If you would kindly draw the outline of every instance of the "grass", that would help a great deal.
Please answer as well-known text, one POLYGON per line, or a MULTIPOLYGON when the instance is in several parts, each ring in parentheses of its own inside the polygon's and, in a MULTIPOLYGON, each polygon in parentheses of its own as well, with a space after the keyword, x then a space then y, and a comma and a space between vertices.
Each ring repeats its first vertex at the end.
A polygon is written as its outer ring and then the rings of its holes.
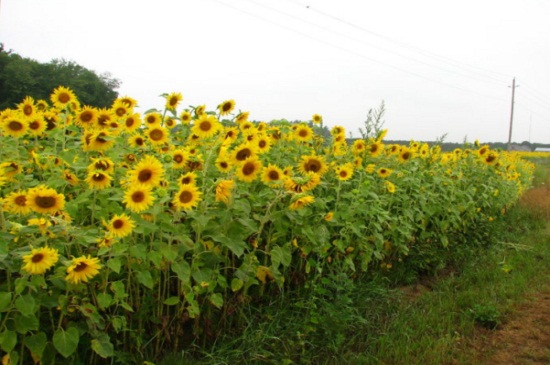
MULTIPOLYGON (((454 264, 428 277, 394 268, 392 272, 371 275, 351 281, 342 276, 336 275, 294 293, 283 293, 271 302, 242 306, 241 316, 249 321, 244 328, 237 328, 234 333, 221 334, 213 346, 193 353, 170 354, 160 364, 165 365, 185 363, 203 364, 416 364, 475 363, 474 355, 464 351, 461 345, 479 325, 489 329, 498 328, 522 301, 547 286, 550 273, 549 204, 544 205, 541 199, 550 199, 547 191, 533 199, 525 198, 515 207, 509 210, 504 219, 496 221, 492 244, 480 251, 464 253, 454 264)), ((547 190, 550 161, 537 161, 534 185, 547 190)))

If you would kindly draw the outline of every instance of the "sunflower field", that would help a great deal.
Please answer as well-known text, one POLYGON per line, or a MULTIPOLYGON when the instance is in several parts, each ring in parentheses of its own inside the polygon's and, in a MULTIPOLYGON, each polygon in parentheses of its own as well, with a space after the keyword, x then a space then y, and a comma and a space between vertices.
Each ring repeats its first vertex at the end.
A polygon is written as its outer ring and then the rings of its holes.
POLYGON ((384 144, 385 131, 378 131, 369 138, 347 142, 344 128, 336 125, 323 135, 324 122, 319 114, 302 123, 249 121, 249 113, 236 110, 234 100, 225 101, 211 111, 205 105, 182 107, 181 93, 164 94, 165 106, 141 114, 134 111, 137 101, 129 97, 118 98, 108 110, 82 105, 70 89, 59 86, 48 101, 26 98, 15 108, 0 112, 0 345, 4 362, 49 364, 63 361, 77 363, 128 362, 137 359, 157 362, 161 354, 212 341, 222 331, 243 326, 243 306, 320 280, 333 272, 360 279, 362 271, 391 270, 397 263, 408 262, 420 270, 434 267, 440 257, 480 243, 494 220, 507 212, 531 182, 533 165, 515 155, 475 144, 444 154, 439 147, 413 141, 407 146, 384 144))

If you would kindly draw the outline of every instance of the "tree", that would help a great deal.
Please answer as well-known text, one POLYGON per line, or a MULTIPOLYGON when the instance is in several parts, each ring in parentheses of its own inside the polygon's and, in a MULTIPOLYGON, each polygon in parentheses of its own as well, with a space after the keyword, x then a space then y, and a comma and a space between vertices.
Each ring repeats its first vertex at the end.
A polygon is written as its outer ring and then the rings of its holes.
POLYGON ((55 88, 59 86, 64 86, 73 90, 82 104, 99 107, 110 107, 112 103, 118 96, 116 89, 120 86, 120 81, 114 78, 108 73, 98 74, 74 62, 56 58, 48 63, 41 63, 31 59, 22 57, 14 52, 5 50, 4 46, 0 43, 0 110, 7 108, 13 108, 27 96, 31 96, 36 100, 42 99, 49 101, 49 97, 55 88))
POLYGON ((369 109, 366 121, 364 121, 364 125, 365 129, 359 127, 359 131, 363 139, 368 140, 366 139, 373 138, 377 138, 380 133, 383 129, 383 126, 385 122, 383 119, 385 112, 385 104, 383 99, 378 109, 369 109))

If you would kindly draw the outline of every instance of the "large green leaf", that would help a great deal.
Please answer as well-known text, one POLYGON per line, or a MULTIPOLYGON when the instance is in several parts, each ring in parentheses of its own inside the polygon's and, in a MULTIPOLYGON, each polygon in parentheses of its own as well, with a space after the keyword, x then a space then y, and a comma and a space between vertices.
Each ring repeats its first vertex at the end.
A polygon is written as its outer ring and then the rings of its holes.
POLYGON ((273 266, 276 268, 281 264, 285 267, 289 266, 291 262, 291 256, 290 247, 288 246, 285 247, 277 246, 271 250, 271 258, 273 266))
POLYGON ((47 338, 45 333, 41 332, 30 336, 26 336, 23 341, 25 345, 31 352, 34 356, 40 359, 47 344, 47 338))
POLYGON ((15 305, 17 309, 22 315, 27 316, 32 316, 34 313, 36 304, 33 296, 29 294, 27 294, 17 298, 15 301, 15 305))
POLYGON ((2 312, 9 309, 8 307, 11 301, 12 297, 12 293, 6 292, 0 292, 0 312, 2 312))
POLYGON ((0 334, 0 348, 4 351, 8 353, 13 350, 13 349, 17 343, 17 335, 14 331, 6 330, 0 334))
POLYGON ((114 353, 114 347, 110 340, 109 336, 106 334, 101 334, 96 338, 91 341, 91 345, 93 350, 100 356, 103 358, 113 357, 114 353))
POLYGON ((180 280, 185 284, 189 284, 191 275, 191 268, 189 264, 185 261, 180 261, 182 262, 176 262, 172 263, 171 267, 172 271, 174 271, 180 280))
POLYGON ((61 328, 56 331, 53 336, 53 344, 55 348, 60 354, 66 358, 70 356, 76 351, 79 341, 79 333, 77 329, 73 327, 66 330, 64 330, 61 328))
POLYGON ((136 274, 138 281, 146 287, 150 289, 153 289, 154 283, 151 273, 148 271, 138 271, 136 274))

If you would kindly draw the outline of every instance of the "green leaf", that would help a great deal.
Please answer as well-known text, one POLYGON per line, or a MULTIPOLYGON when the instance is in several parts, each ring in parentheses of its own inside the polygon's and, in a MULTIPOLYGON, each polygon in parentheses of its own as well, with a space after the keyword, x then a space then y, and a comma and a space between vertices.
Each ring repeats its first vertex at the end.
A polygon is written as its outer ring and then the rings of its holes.
POLYGON ((275 247, 271 250, 271 257, 273 266, 276 268, 281 264, 285 267, 289 266, 291 262, 291 256, 290 247, 288 246, 284 247, 279 246, 275 247))
POLYGON ((162 303, 169 306, 170 306, 178 304, 180 301, 179 297, 177 296, 173 296, 168 298, 162 303))
POLYGON ((12 297, 12 293, 6 292, 0 292, 0 313, 9 309, 8 307, 11 301, 12 297))
POLYGON ((12 351, 15 346, 16 346, 17 342, 17 335, 14 331, 6 330, 0 334, 0 347, 3 351, 8 352, 12 351))
POLYGON ((91 341, 91 346, 94 351, 103 358, 113 357, 114 353, 114 347, 110 340, 109 336, 103 333, 96 338, 91 341))
POLYGON ((244 240, 231 238, 222 233, 212 234, 208 236, 215 241, 221 243, 228 248, 238 257, 242 256, 246 247, 244 240))
POLYGON ((160 246, 159 250, 163 257, 167 260, 172 262, 175 261, 178 256, 178 254, 176 250, 170 245, 169 245, 164 244, 160 246))
POLYGON ((77 329, 72 327, 64 331, 61 327, 54 333, 53 338, 53 344, 55 348, 60 354, 66 358, 70 356, 76 351, 79 341, 79 333, 77 329))
POLYGON ((130 248, 130 253, 132 257, 141 260, 146 260, 147 258, 147 249, 145 245, 141 244, 137 244, 131 247, 130 248))
POLYGON ((243 287, 244 283, 241 279, 237 278, 233 278, 231 282, 231 289, 233 292, 237 292, 238 291, 243 287))
POLYGON ((148 253, 148 256, 149 260, 153 263, 156 269, 160 269, 162 260, 162 255, 160 252, 152 251, 148 253))
POLYGON ((138 271, 136 275, 139 282, 149 289, 153 289, 154 283, 151 273, 148 271, 138 271))
POLYGON ((35 357, 42 358, 42 355, 47 344, 47 338, 45 333, 41 332, 30 336, 26 336, 23 341, 24 345, 28 348, 35 357))
POLYGON ((39 329, 39 322, 37 317, 33 315, 29 316, 26 316, 20 315, 15 318, 15 327, 16 331, 22 334, 25 334, 31 331, 35 331, 39 329))
POLYGON ((107 263, 106 265, 114 272, 118 274, 119 273, 120 273, 121 266, 121 262, 120 259, 116 258, 111 258, 107 263))
POLYGON ((221 293, 213 293, 210 297, 209 299, 211 303, 219 309, 223 306, 223 297, 221 293))
POLYGON ((33 296, 29 294, 18 297, 15 301, 15 305, 17 309, 22 315, 27 316, 32 316, 35 310, 35 301, 33 296))
POLYGON ((122 299, 127 297, 128 295, 125 291, 125 286, 123 282, 121 281, 116 281, 111 284, 111 289, 115 294, 115 299, 122 299))
POLYGON ((105 309, 112 305, 113 303, 113 298, 110 294, 106 293, 99 293, 97 296, 97 301, 100 308, 101 309, 105 309))
POLYGON ((172 271, 174 271, 178 277, 184 284, 188 284, 190 283, 191 271, 190 265, 185 261, 180 261, 182 262, 176 262, 172 263, 171 267, 172 271))

